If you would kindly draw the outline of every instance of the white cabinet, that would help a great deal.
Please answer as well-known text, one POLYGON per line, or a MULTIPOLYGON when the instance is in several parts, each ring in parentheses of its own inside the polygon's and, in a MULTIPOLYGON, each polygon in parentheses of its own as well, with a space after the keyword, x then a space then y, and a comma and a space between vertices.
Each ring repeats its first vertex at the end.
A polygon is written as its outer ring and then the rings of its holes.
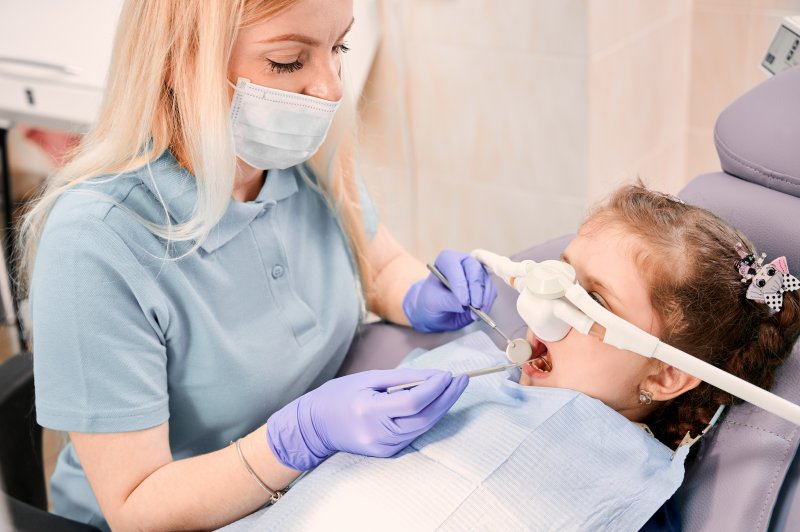
POLYGON ((122 0, 0 0, 0 119, 23 122, 62 129, 84 129, 93 121, 99 108, 113 44, 114 35, 122 0))

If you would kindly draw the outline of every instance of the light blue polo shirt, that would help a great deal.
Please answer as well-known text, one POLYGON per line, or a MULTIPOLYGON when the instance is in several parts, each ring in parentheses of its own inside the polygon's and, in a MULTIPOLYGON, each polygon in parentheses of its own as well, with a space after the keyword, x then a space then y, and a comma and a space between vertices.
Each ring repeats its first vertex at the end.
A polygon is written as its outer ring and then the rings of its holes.
MULTIPOLYGON (((61 196, 47 220, 36 259, 31 290, 37 418, 40 425, 58 430, 95 433, 133 431, 153 427, 168 420, 171 451, 175 460, 216 450, 263 424, 271 413, 334 376, 350 344, 359 321, 361 306, 356 277, 346 242, 334 215, 320 196, 300 176, 297 168, 270 171, 256 200, 244 203, 231 200, 225 215, 197 251, 177 261, 164 258, 184 254, 188 244, 168 246, 136 220, 136 216, 164 225, 166 213, 156 198, 156 189, 165 198, 172 223, 188 220, 195 202, 194 178, 167 151, 149 165, 113 178, 97 179, 61 196)), ((51 483, 54 512, 81 521, 107 527, 71 444, 60 455, 51 483)), ((366 195, 361 195, 365 225, 370 238, 377 229, 377 217, 366 195)))

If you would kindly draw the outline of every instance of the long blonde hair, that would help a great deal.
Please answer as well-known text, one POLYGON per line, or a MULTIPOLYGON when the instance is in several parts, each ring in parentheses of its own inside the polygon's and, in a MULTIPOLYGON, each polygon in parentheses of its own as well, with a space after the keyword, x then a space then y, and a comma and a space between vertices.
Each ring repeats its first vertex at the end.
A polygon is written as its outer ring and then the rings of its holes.
MULTIPOLYGON (((258 23, 289 8, 296 0, 218 0, 210 3, 205 0, 127 0, 122 8, 104 98, 97 121, 70 157, 68 163, 49 178, 40 195, 22 218, 19 233, 18 282, 21 294, 27 292, 38 246, 48 214, 60 196, 76 186, 98 176, 119 174, 148 164, 168 149, 178 149, 190 164, 197 184, 197 203, 191 218, 180 224, 171 224, 162 198, 165 224, 160 225, 141 220, 153 233, 171 242, 202 241, 224 215, 233 191, 236 162, 231 133, 227 76, 228 63, 239 28, 258 23)), ((346 93, 326 142, 309 164, 316 180, 301 172, 306 181, 320 192, 336 214, 351 249, 355 266, 365 291, 369 286, 369 274, 364 257, 365 239, 354 167, 355 112, 353 103, 346 93)))

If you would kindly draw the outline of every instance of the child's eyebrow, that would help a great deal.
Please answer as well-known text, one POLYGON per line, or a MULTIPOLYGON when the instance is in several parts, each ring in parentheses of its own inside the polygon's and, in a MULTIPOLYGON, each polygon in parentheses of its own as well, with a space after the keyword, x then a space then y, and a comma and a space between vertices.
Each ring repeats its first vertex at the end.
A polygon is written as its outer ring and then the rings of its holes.
MULTIPOLYGON (((607 288, 604 284, 597 279, 590 275, 584 272, 583 276, 589 285, 593 287, 597 287, 601 289, 612 296, 612 297, 616 298, 616 294, 612 291, 607 288)), ((567 256, 565 252, 561 252, 559 258, 564 262, 570 264, 569 258, 567 256)))

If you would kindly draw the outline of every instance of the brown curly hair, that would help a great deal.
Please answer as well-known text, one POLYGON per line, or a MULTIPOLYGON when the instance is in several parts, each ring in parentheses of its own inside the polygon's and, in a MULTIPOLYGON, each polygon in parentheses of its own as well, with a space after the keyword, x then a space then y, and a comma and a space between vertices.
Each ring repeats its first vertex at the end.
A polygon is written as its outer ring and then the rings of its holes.
MULTIPOLYGON (((787 359, 800 332, 800 292, 785 292, 782 310, 773 314, 765 304, 745 298, 749 283, 743 283, 737 268, 740 258, 735 247, 737 243, 754 252, 755 248, 744 235, 707 210, 683 203, 673 197, 649 190, 639 183, 618 189, 611 198, 592 213, 586 222, 620 225, 633 236, 634 256, 651 288, 651 302, 663 325, 660 340, 765 389, 771 388, 777 368, 787 359)), ((645 421, 660 441, 675 449, 688 431, 695 437, 708 423, 719 405, 735 404, 737 398, 704 382, 695 388, 671 400, 658 404, 645 421)))

